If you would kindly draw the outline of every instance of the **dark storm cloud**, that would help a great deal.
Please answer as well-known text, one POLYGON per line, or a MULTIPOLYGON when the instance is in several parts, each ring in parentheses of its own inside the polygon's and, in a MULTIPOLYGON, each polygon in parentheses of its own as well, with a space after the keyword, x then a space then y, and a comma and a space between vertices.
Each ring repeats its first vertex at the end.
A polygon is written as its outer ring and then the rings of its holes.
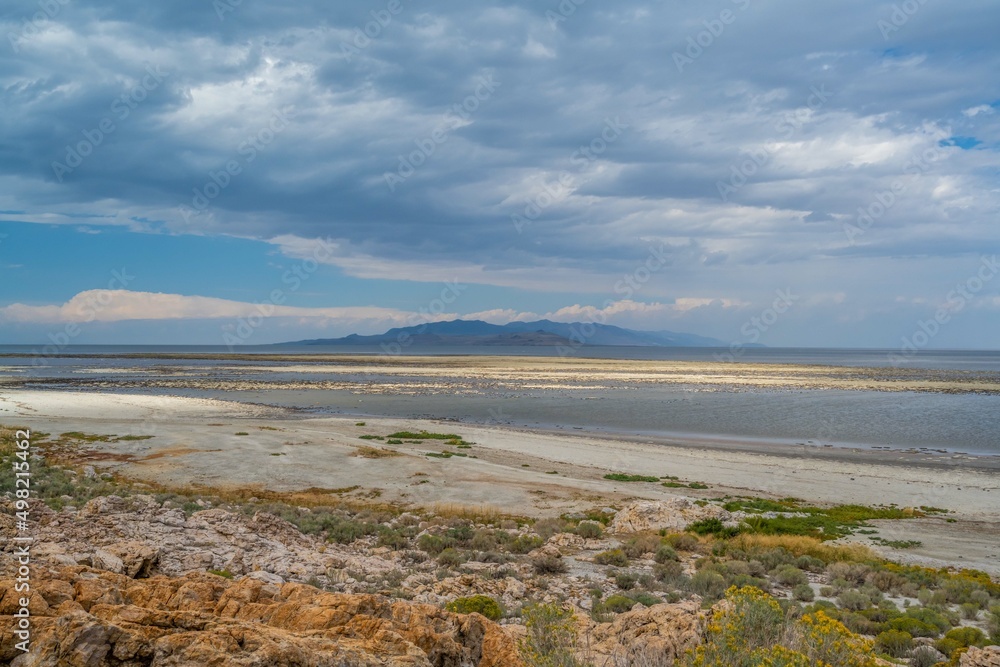
POLYGON ((580 269, 615 274, 642 258, 652 243, 677 249, 676 270, 789 262, 819 258, 955 254, 995 244, 996 178, 1000 55, 992 44, 1000 11, 994 2, 871 4, 857 0, 826 5, 748 0, 701 3, 502 2, 486 6, 457 2, 275 3, 228 0, 145 3, 54 1, 60 9, 30 30, 24 26, 40 5, 19 1, 6 15, 0 61, 3 106, 0 176, 5 184, 4 208, 23 210, 28 218, 56 212, 179 232, 222 233, 254 237, 329 237, 374 258, 518 268, 580 269), (884 214, 852 243, 844 228, 899 178, 908 185, 884 214), (917 175, 907 173, 908 162, 952 135, 977 138, 984 150, 949 148, 917 175), (74 168, 71 153, 107 120, 115 125, 74 168), (520 230, 511 222, 534 203, 538 213, 520 230), (290 109, 287 125, 268 133, 274 113, 290 109), (612 141, 601 140, 608 122, 628 126, 612 141), (164 74, 156 86, 142 88, 150 67, 164 74), (956 224, 964 229, 960 243, 942 243, 956 224), (240 171, 220 178, 228 161, 240 171))

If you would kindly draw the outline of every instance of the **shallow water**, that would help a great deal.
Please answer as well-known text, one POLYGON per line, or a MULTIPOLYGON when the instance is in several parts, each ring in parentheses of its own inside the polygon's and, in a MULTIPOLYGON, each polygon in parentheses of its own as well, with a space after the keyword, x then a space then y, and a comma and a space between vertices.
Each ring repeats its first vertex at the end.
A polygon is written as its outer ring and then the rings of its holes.
MULTIPOLYGON (((819 445, 938 449, 1000 456, 1000 395, 854 391, 823 389, 783 390, 707 388, 700 386, 605 383, 601 389, 526 389, 458 377, 435 378, 433 387, 415 388, 427 379, 391 374, 378 377, 339 375, 334 379, 359 385, 327 389, 214 390, 182 384, 209 381, 261 382, 331 380, 328 374, 249 370, 243 366, 283 366, 259 362, 199 360, 52 358, 42 364, 22 356, 0 359, 0 377, 65 380, 67 384, 51 388, 88 388, 81 381, 133 382, 127 391, 208 397, 292 407, 323 413, 432 418, 533 427, 595 430, 636 435, 721 437, 819 445), (157 378, 179 381, 181 386, 145 390, 140 384, 157 378), (380 384, 394 387, 386 393, 372 393, 380 384)), ((886 351, 830 350, 784 350, 771 348, 747 350, 741 361, 852 366, 886 365, 886 351)), ((1000 373, 1000 352, 937 352, 918 355, 912 367, 1000 373)), ((647 348, 592 348, 585 354, 618 359, 668 359, 713 361, 718 350, 647 348)), ((136 348, 90 347, 80 353, 111 355, 141 352, 224 352, 226 348, 136 348)), ((533 356, 549 356, 552 349, 516 348, 533 356)), ((0 348, 0 353, 23 353, 25 348, 0 348)), ((307 348, 307 352, 329 354, 332 348, 307 348)), ((289 352, 275 347, 261 347, 259 352, 289 352)), ((510 351, 491 347, 487 352, 494 355, 510 351)), ((449 350, 469 354, 469 347, 449 350)), ((350 354, 371 351, 349 348, 350 354)), ((439 354, 449 348, 431 348, 439 354)), ((407 351, 426 354, 429 349, 407 351)))

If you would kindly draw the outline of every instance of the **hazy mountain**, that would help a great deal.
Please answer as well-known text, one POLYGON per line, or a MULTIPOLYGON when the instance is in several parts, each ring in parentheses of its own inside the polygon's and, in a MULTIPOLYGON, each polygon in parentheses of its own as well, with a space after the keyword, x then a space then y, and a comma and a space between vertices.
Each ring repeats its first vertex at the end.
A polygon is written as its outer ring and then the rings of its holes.
POLYGON ((566 345, 576 347, 581 345, 602 346, 694 347, 725 347, 729 345, 717 339, 692 334, 667 331, 638 331, 610 325, 593 323, 566 323, 543 320, 528 322, 512 322, 505 325, 498 325, 476 320, 455 320, 388 329, 384 334, 370 335, 353 334, 340 338, 304 340, 285 344, 308 345, 377 345, 385 343, 404 343, 408 345, 566 345))

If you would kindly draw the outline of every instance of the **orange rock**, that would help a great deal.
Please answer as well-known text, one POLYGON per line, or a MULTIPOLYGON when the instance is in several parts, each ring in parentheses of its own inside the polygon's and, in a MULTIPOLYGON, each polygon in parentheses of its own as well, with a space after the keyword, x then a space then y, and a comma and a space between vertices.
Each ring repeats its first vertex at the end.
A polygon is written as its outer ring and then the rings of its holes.
POLYGON ((344 665, 392 667, 430 667, 434 665, 481 667, 522 667, 514 638, 502 627, 477 614, 453 614, 434 606, 393 601, 374 595, 329 594, 303 584, 285 584, 282 588, 251 579, 233 581, 200 572, 176 578, 158 577, 136 580, 124 575, 76 566, 36 573, 31 650, 27 655, 16 650, 11 639, 14 626, 12 593, 14 581, 0 581, 0 609, 9 615, 0 616, 0 663, 18 667, 86 667, 119 666, 182 667, 188 665, 231 667, 338 667, 344 665))

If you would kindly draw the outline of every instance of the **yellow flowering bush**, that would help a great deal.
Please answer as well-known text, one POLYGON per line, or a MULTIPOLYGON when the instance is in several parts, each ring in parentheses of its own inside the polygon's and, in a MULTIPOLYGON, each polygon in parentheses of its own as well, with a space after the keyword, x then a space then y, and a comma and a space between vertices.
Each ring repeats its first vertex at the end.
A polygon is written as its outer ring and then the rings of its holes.
POLYGON ((878 664, 873 658, 874 652, 872 642, 851 632, 843 624, 820 611, 802 617, 794 626, 790 643, 800 652, 809 658, 810 663, 818 666, 847 667, 873 667, 878 664))
POLYGON ((716 607, 706 631, 705 642, 686 656, 685 667, 875 667, 871 642, 851 632, 842 624, 820 612, 805 616, 792 623, 787 622, 780 606, 775 599, 754 587, 732 588, 726 592, 725 601, 716 607))

